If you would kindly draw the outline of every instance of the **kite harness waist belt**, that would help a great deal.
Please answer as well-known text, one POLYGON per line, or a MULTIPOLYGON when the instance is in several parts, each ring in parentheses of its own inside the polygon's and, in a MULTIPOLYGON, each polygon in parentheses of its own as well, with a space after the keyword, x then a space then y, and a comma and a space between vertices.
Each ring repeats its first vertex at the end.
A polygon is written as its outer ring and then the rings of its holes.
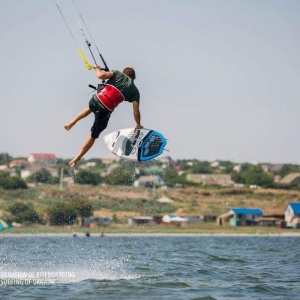
POLYGON ((119 104, 125 100, 125 98, 121 92, 115 87, 111 85, 107 84, 106 83, 105 87, 96 93, 98 99, 108 110, 113 111, 119 104))

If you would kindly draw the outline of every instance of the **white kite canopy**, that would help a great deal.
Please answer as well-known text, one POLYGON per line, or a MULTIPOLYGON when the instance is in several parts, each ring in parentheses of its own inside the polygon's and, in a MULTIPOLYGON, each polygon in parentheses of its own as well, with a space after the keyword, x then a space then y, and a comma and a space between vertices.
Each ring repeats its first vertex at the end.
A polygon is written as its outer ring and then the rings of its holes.
POLYGON ((152 159, 158 156, 162 153, 167 142, 163 135, 156 131, 149 129, 144 128, 136 130, 133 128, 126 129, 122 129, 112 132, 108 134, 103 137, 105 143, 109 150, 118 157, 135 161, 147 161, 152 159))

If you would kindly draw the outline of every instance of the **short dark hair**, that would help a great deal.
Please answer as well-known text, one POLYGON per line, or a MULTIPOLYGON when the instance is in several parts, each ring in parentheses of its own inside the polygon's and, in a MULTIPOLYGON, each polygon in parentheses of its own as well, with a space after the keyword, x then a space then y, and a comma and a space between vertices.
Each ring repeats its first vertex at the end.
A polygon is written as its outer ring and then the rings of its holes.
POLYGON ((130 67, 126 67, 125 69, 124 67, 123 73, 129 77, 133 80, 135 80, 136 76, 135 71, 134 69, 130 67))

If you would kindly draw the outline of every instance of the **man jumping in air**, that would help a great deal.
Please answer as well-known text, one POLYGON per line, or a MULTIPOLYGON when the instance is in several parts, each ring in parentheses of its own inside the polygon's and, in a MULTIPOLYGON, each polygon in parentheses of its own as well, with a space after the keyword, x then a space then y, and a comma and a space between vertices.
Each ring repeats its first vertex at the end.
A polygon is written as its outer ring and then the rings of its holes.
POLYGON ((89 103, 89 107, 87 107, 68 123, 63 127, 68 131, 80 120, 86 117, 92 112, 94 113, 95 117, 94 123, 91 129, 91 133, 83 145, 79 153, 70 161, 69 165, 74 168, 83 155, 92 147, 95 141, 99 136, 102 131, 106 128, 112 112, 122 101, 127 101, 133 104, 133 113, 136 124, 135 129, 140 129, 144 127, 141 124, 141 116, 139 108, 140 95, 139 91, 135 85, 134 80, 136 77, 134 69, 128 67, 123 70, 123 73, 117 70, 111 71, 104 71, 97 65, 95 69, 97 77, 101 80, 107 80, 103 89, 97 91, 95 95, 94 94, 89 103))

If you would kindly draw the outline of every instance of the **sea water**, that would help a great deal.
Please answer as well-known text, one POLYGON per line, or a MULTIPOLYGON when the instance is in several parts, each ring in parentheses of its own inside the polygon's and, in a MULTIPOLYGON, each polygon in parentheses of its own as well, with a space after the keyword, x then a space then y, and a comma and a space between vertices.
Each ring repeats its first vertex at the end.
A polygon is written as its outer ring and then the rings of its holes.
POLYGON ((261 236, 255 237, 171 236, 142 236, 138 237, 123 236, 89 237, 0 237, 0 299, 194 299, 300 299, 300 237, 269 237, 261 236))

